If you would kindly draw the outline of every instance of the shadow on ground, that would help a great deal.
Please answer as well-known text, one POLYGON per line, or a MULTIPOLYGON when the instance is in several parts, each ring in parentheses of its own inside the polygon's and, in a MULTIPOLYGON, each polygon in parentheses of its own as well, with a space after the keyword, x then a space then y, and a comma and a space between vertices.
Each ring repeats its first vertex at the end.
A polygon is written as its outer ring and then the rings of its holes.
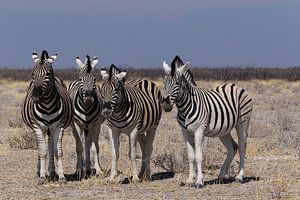
MULTIPOLYGON (((159 173, 155 173, 151 175, 151 180, 149 181, 153 181, 166 179, 173 178, 175 174, 175 172, 157 172, 159 173)), ((127 184, 131 183, 131 178, 133 177, 128 178, 128 177, 124 179, 121 183, 122 184, 127 184)))

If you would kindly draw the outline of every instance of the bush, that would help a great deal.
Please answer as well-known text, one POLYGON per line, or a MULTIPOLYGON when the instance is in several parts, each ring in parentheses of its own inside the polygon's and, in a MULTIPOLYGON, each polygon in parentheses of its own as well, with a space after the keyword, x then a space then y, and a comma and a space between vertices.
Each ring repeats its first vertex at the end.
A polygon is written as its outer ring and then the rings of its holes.
POLYGON ((33 132, 26 132, 28 131, 20 133, 19 134, 14 136, 10 138, 9 138, 8 142, 10 147, 14 149, 22 149, 20 150, 28 149, 32 149, 36 150, 37 148, 37 143, 36 138, 33 132))

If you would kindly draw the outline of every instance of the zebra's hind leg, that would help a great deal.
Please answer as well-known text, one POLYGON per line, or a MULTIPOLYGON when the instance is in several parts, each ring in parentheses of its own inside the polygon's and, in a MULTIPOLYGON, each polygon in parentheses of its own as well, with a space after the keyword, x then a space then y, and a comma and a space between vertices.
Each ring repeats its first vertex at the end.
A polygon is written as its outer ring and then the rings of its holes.
POLYGON ((59 180, 58 180, 60 184, 64 184, 66 183, 66 179, 64 175, 62 160, 63 155, 62 144, 62 140, 64 132, 64 128, 62 127, 54 130, 55 135, 54 136, 54 144, 55 156, 57 160, 57 170, 59 178, 59 180))
POLYGON ((183 128, 182 127, 182 132, 185 142, 187 146, 188 155, 189 169, 189 176, 185 183, 188 186, 192 186, 194 185, 195 171, 195 165, 194 167, 195 159, 195 153, 194 149, 195 145, 194 140, 194 135, 191 135, 188 131, 183 128))
POLYGON ((236 128, 237 132, 238 140, 238 149, 240 157, 239 170, 239 172, 235 179, 238 182, 243 183, 244 167, 244 163, 246 152, 246 144, 248 127, 248 123, 246 122, 242 124, 238 124, 236 128))
POLYGON ((156 132, 156 128, 150 129, 152 130, 147 131, 146 135, 144 134, 139 135, 140 139, 140 140, 144 141, 141 143, 145 145, 141 146, 143 145, 140 145, 142 150, 142 164, 140 173, 139 177, 146 180, 150 180, 151 176, 150 160, 153 149, 153 143, 155 136, 156 132))
POLYGON ((72 126, 73 135, 75 139, 76 145, 77 162, 76 167, 75 175, 77 180, 81 180, 82 179, 82 175, 83 159, 82 160, 83 154, 83 145, 81 139, 82 131, 80 127, 75 123, 73 123, 72 126))
POLYGON ((41 185, 45 183, 46 181, 46 159, 47 153, 45 137, 45 133, 41 129, 37 128, 36 130, 35 128, 35 134, 37 139, 38 147, 38 153, 39 161, 38 159, 39 165, 38 163, 39 171, 39 178, 38 185, 41 185))
POLYGON ((226 174, 228 174, 228 171, 231 163, 237 151, 238 147, 234 140, 233 139, 230 133, 227 134, 219 138, 223 145, 226 147, 227 151, 227 156, 221 168, 219 176, 218 175, 219 180, 223 180, 224 179, 226 174))

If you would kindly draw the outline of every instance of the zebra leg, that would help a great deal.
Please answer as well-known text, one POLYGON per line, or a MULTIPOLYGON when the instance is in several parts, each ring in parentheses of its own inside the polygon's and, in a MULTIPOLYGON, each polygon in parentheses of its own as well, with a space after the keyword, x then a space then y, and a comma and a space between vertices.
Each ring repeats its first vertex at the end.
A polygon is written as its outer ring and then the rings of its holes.
POLYGON ((82 168, 83 162, 82 158, 83 150, 83 145, 81 139, 82 131, 78 124, 74 122, 72 125, 73 133, 74 139, 75 137, 76 147, 77 160, 76 169, 75 175, 78 181, 82 179, 82 168))
POLYGON ((49 133, 48 142, 48 151, 49 157, 48 170, 50 173, 49 180, 54 181, 57 177, 57 175, 55 171, 54 158, 54 136, 52 132, 49 133))
POLYGON ((194 184, 195 172, 194 162, 195 163, 194 143, 193 135, 190 135, 187 130, 186 130, 182 128, 182 132, 185 142, 187 146, 188 153, 189 171, 189 176, 187 180, 186 181, 186 185, 189 186, 190 186, 194 184))
POLYGON ((228 174, 228 170, 233 159, 237 151, 238 146, 237 145, 233 139, 230 133, 227 134, 219 138, 223 145, 226 147, 227 151, 227 156, 221 168, 220 173, 218 177, 220 180, 224 179, 226 174, 228 174))
POLYGON ((136 126, 131 132, 129 136, 130 150, 131 148, 130 155, 131 162, 132 176, 132 182, 135 183, 139 182, 137 167, 136 162, 136 142, 137 132, 138 130, 136 126))
POLYGON ((91 175, 91 164, 90 153, 92 145, 92 135, 90 130, 86 131, 85 129, 84 134, 84 139, 85 137, 84 144, 84 157, 83 168, 83 172, 86 178, 91 175))
POLYGON ((57 128, 53 130, 56 131, 52 133, 55 133, 54 138, 54 144, 55 154, 57 161, 57 170, 59 178, 59 180, 58 180, 60 184, 64 184, 66 183, 66 179, 64 175, 63 169, 62 158, 63 154, 62 145, 62 140, 64 132, 64 128, 60 127, 62 128, 57 128))
POLYGON ((238 182, 243 183, 244 167, 244 161, 246 153, 246 144, 247 136, 248 124, 246 123, 242 124, 240 124, 236 127, 238 139, 238 148, 240 159, 239 168, 239 172, 235 179, 238 182))
POLYGON ((112 155, 111 153, 112 158, 111 169, 111 174, 109 178, 108 177, 108 181, 113 181, 114 179, 117 175, 117 164, 119 157, 119 137, 120 133, 115 130, 112 130, 108 125, 107 128, 109 135, 111 143, 111 149, 112 155))
POLYGON ((100 127, 101 129, 100 123, 96 123, 98 124, 93 127, 91 131, 93 137, 92 142, 93 140, 91 151, 93 152, 94 156, 94 167, 96 171, 96 176, 100 176, 98 175, 102 174, 102 171, 100 167, 99 148, 99 141, 100 127))
POLYGON ((195 159, 197 166, 197 173, 198 173, 196 182, 195 183, 196 188, 203 188, 204 184, 203 183, 202 164, 203 152, 203 129, 204 128, 200 127, 195 131, 195 159))
POLYGON ((142 165, 140 175, 143 179, 149 180, 151 177, 151 175, 150 160, 153 149, 153 141, 155 137, 156 132, 156 128, 155 128, 148 131, 147 132, 146 136, 144 135, 145 144, 144 146, 144 150, 142 150, 143 154, 142 159, 142 165))
POLYGON ((46 181, 46 159, 47 153, 45 137, 45 133, 41 129, 37 128, 35 130, 34 129, 37 140, 38 146, 38 154, 40 166, 39 172, 40 176, 39 178, 38 185, 41 185, 45 183, 46 181))

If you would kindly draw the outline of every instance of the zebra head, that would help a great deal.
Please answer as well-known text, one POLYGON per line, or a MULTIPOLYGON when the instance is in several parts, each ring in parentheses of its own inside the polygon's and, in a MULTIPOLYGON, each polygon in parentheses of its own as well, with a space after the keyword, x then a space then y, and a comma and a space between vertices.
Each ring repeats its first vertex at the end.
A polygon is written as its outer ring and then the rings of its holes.
POLYGON ((172 62, 170 67, 164 60, 163 62, 163 66, 165 73, 164 79, 163 80, 162 101, 162 105, 163 109, 167 112, 169 112, 172 110, 174 103, 177 99, 178 95, 180 91, 181 82, 181 78, 185 71, 187 66, 189 65, 189 62, 188 62, 184 64, 182 60, 181 60, 179 56, 176 56, 172 62))
POLYGON ((101 93, 102 99, 104 103, 103 107, 102 114, 105 118, 109 118, 109 117, 113 112, 119 98, 122 94, 122 90, 124 82, 124 79, 127 73, 125 72, 121 72, 115 65, 111 65, 111 67, 108 75, 105 69, 101 69, 101 75, 104 81, 101 88, 101 93))
POLYGON ((79 57, 76 58, 76 62, 79 69, 79 74, 80 90, 80 94, 83 100, 83 104, 87 107, 89 107, 94 103, 96 95, 96 87, 97 89, 96 81, 96 77, 94 71, 95 68, 98 62, 97 56, 93 58, 92 62, 91 63, 90 58, 87 54, 86 58, 85 63, 82 62, 79 57))
POLYGON ((55 55, 49 57, 47 51, 43 50, 40 58, 36 52, 32 52, 32 58, 35 63, 35 65, 32 72, 32 82, 33 86, 32 95, 32 99, 36 102, 40 102, 43 97, 48 94, 48 93, 54 85, 54 74, 53 70, 52 65, 57 58, 57 54, 53 54, 55 55))

